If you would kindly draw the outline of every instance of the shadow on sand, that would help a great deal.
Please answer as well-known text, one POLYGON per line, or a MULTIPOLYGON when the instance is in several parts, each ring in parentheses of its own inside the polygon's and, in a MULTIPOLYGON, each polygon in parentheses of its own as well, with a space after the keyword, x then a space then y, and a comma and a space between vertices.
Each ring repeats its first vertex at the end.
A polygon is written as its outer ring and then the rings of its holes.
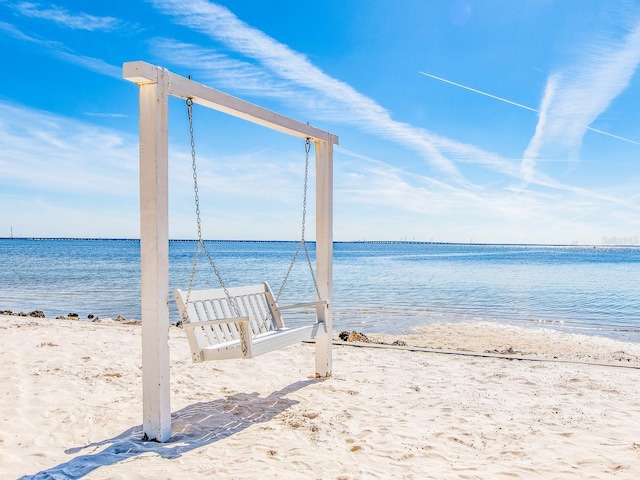
POLYGON ((238 393, 222 399, 190 405, 172 414, 172 435, 169 441, 165 443, 141 440, 143 434, 141 425, 133 427, 115 437, 64 451, 70 455, 76 454, 86 449, 96 450, 108 446, 98 452, 78 456, 66 462, 35 474, 22 476, 19 480, 34 479, 78 479, 103 466, 112 465, 145 453, 154 453, 166 459, 175 459, 185 453, 229 437, 255 424, 266 422, 299 402, 284 397, 289 394, 321 380, 316 379, 296 382, 265 397, 260 397, 258 393, 238 393))

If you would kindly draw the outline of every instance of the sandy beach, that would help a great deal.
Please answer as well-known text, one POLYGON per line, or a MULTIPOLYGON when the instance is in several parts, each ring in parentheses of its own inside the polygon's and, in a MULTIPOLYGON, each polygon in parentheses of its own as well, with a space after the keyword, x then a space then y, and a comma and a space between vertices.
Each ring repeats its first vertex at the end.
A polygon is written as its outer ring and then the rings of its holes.
MULTIPOLYGON (((253 359, 191 365, 184 333, 175 327, 170 332, 173 425, 171 443, 141 442, 140 326, 0 316, 1 399, 0 404, 0 478, 173 479, 215 478, 349 479, 372 478, 428 479, 567 479, 640 479, 640 345, 540 329, 474 323, 431 325, 401 338, 409 347, 335 345, 332 378, 318 380, 310 377, 314 369, 313 345, 300 344, 253 359), (461 351, 466 355, 434 351, 461 351)), ((374 340, 390 343, 398 337, 370 336, 374 340)))

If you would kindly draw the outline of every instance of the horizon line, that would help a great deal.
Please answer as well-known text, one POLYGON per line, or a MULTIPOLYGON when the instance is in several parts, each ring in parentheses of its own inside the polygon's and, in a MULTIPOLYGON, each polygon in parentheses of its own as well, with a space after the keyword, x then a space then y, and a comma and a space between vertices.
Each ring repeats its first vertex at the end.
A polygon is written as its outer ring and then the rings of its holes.
MULTIPOLYGON (((576 243, 567 244, 563 243, 520 243, 498 242, 458 242, 436 241, 404 240, 334 240, 333 244, 345 244, 349 243, 358 244, 410 244, 433 245, 455 245, 478 246, 528 246, 553 247, 640 247, 640 243, 616 243, 612 244, 604 243, 599 244, 591 243, 580 244, 576 243)), ((11 237, 0 237, 0 241, 6 240, 13 241, 18 240, 41 241, 63 241, 67 240, 76 241, 130 241, 139 242, 140 238, 114 237, 45 237, 37 236, 17 237, 13 236, 11 237)), ((206 239, 203 241, 210 242, 261 243, 293 243, 300 242, 300 240, 280 240, 236 239, 206 239)), ((198 242, 198 239, 191 239, 171 238, 168 242, 198 242)), ((316 243, 316 240, 304 240, 308 243, 316 243)))

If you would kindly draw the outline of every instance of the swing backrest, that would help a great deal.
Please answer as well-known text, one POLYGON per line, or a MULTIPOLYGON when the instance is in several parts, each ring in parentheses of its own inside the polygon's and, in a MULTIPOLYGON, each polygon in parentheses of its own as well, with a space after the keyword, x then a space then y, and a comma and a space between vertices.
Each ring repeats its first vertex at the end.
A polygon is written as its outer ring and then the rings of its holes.
MULTIPOLYGON (((232 321, 236 316, 249 317, 249 326, 252 337, 285 327, 278 309, 272 292, 267 282, 256 285, 227 288, 226 292, 223 288, 207 290, 195 290, 190 293, 176 290, 176 301, 183 305, 187 314, 187 322, 194 323, 228 319, 232 321), (230 305, 230 301, 234 301, 238 312, 230 305)), ((215 335, 220 337, 219 344, 227 341, 229 333, 219 326, 211 326, 215 335)))

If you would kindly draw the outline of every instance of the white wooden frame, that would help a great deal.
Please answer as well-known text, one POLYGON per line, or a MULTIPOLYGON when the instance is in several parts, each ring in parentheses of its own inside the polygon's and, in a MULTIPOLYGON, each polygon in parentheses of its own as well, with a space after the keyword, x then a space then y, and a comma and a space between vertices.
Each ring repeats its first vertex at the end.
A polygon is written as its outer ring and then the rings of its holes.
POLYGON ((333 145, 338 144, 337 136, 281 115, 172 73, 165 69, 140 61, 123 63, 123 77, 139 86, 140 170, 140 211, 142 340, 143 410, 143 430, 145 439, 163 442, 168 441, 171 435, 170 380, 170 354, 168 344, 169 311, 168 248, 168 96, 191 98, 193 102, 301 138, 309 138, 315 144, 316 176, 316 273, 320 298, 328 303, 318 311, 318 318, 326 325, 326 333, 316 336, 316 376, 325 377, 332 375, 332 345, 333 201, 333 145))

